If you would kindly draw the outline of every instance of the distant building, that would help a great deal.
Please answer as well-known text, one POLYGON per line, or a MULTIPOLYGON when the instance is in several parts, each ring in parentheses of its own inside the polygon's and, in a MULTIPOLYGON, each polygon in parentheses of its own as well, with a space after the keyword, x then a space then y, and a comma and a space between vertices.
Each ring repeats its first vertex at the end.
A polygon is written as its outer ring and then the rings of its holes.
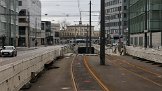
POLYGON ((129 0, 105 0, 105 23, 106 21, 105 28, 107 36, 107 38, 107 39, 111 39, 112 40, 108 42, 111 43, 109 42, 113 43, 117 43, 120 41, 118 40, 125 41, 126 41, 126 35, 125 31, 127 28, 127 11, 126 13, 127 7, 127 1, 129 0), (110 38, 108 38, 108 37, 112 37, 110 38))
POLYGON ((52 35, 50 36, 53 36, 53 40, 54 44, 59 44, 60 42, 60 24, 58 23, 52 23, 51 26, 52 35))
POLYGON ((18 46, 22 46, 27 47, 40 45, 41 39, 41 2, 38 0, 19 0, 18 4, 19 6, 19 31, 18 31, 19 33, 18 46))
POLYGON ((129 0, 128 6, 129 6, 128 10, 131 12, 129 12, 130 16, 128 20, 130 20, 129 26, 130 36, 130 44, 134 46, 149 47, 157 47, 162 46, 162 10, 161 8, 162 4, 162 0, 129 0), (145 37, 145 32, 147 35, 147 37, 145 37), (144 12, 147 11, 147 13, 144 12), (147 2, 147 7, 146 5, 147 2), (147 15, 147 19, 146 17, 147 15))
POLYGON ((5 45, 12 45, 16 46, 16 38, 19 36, 16 36, 16 35, 18 28, 18 21, 17 16, 18 12, 18 8, 17 3, 18 5, 18 0, 0 0, 0 45, 2 45, 2 37, 5 37, 5 45))
MULTIPOLYGON (((73 25, 67 26, 67 29, 63 30, 60 31, 61 40, 65 40, 70 41, 68 40, 82 39, 86 39, 88 35, 89 38, 89 35, 90 31, 89 30, 90 26, 88 25, 78 24, 80 25, 73 25)), ((92 33, 91 31, 92 40, 98 39, 99 37, 99 31, 94 31, 94 26, 91 26, 92 33)))
POLYGON ((45 33, 45 37, 44 41, 45 45, 53 45, 53 39, 51 27, 51 21, 42 21, 41 24, 42 29, 41 27, 42 31, 46 32, 45 33))
POLYGON ((42 45, 46 45, 47 44, 46 35, 46 31, 45 33, 46 29, 46 25, 45 22, 41 22, 41 43, 42 45))

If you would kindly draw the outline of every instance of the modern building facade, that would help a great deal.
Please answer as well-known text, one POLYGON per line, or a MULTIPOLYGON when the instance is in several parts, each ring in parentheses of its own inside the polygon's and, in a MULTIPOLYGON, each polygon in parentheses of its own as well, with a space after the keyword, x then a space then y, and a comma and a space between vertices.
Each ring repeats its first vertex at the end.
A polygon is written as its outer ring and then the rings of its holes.
POLYGON ((42 44, 40 43, 41 41, 41 4, 40 0, 19 0, 18 4, 19 6, 19 33, 18 46, 30 47, 31 46, 37 46, 37 44, 42 44))
POLYGON ((134 46, 149 47, 157 47, 162 46, 162 0, 129 0, 128 4, 129 8, 128 7, 129 13, 129 19, 128 17, 129 22, 129 26, 128 28, 130 32, 130 44, 134 46))
POLYGON ((127 11, 126 13, 127 7, 127 0, 105 0, 105 28, 107 36, 107 39, 111 39, 112 40, 108 42, 111 43, 117 43, 121 40, 122 41, 126 40, 125 37, 126 39, 126 35, 125 31, 126 32, 125 30, 127 29, 127 11), (108 38, 109 37, 111 38, 108 38))
POLYGON ((52 23, 51 26, 51 28, 53 39, 54 44, 56 45, 60 43, 60 24, 58 23, 52 23))
POLYGON ((41 24, 42 29, 41 27, 42 31, 46 32, 45 33, 45 37, 44 42, 45 45, 53 45, 53 39, 51 27, 52 23, 51 25, 51 21, 42 21, 41 24))
POLYGON ((18 0, 0 0, 0 45, 4 44, 2 43, 2 39, 4 39, 5 45, 12 45, 16 46, 16 41, 17 37, 16 35, 18 28, 18 20, 17 22, 18 18, 17 20, 18 10, 18 0))

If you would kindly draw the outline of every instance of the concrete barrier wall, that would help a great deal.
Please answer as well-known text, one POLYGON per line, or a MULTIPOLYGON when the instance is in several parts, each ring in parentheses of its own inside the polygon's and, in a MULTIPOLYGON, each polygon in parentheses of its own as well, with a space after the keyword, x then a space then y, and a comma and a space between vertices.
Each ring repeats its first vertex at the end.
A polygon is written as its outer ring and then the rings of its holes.
POLYGON ((160 63, 162 63, 162 51, 157 50, 148 48, 147 49, 138 47, 128 46, 127 45, 126 50, 127 54, 137 57, 149 60, 160 63))
POLYGON ((53 61, 57 57, 61 56, 65 53, 67 49, 63 47, 58 47, 56 48, 55 48, 51 50, 46 51, 46 52, 35 55, 32 56, 32 57, 16 61, 16 62, 2 66, 0 68, 0 91, 17 91, 25 84, 31 80, 31 73, 33 72, 38 73, 44 69, 44 64, 45 64, 50 61, 53 61))

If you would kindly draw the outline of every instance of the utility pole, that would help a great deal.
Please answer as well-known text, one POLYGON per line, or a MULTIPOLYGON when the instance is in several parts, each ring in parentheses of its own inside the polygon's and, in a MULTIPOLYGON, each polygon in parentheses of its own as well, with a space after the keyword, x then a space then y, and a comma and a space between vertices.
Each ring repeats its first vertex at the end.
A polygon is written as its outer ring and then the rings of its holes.
POLYGON ((145 0, 145 27, 144 34, 145 42, 144 47, 147 48, 147 31, 148 33, 147 26, 147 0, 145 0))
MULTIPOLYGON (((14 29, 13 36, 14 34, 13 39, 13 46, 17 47, 15 46, 17 46, 17 41, 16 43, 17 38, 16 29, 16 20, 18 16, 17 16, 16 12, 14 12, 14 29)), ((16 10, 17 5, 16 7, 17 4, 15 0, 13 1, 14 3, 14 11, 17 11, 16 10)))
POLYGON ((100 35, 100 65, 105 65, 105 0, 101 0, 101 26, 100 30, 101 28, 100 35))
MULTIPOLYGON (((152 30, 151 29, 149 30, 148 28, 148 30, 150 33, 150 46, 148 47, 152 48, 153 47, 152 42, 152 30)), ((148 20, 150 16, 150 13, 148 13, 148 20)), ((150 11, 149 9, 148 12, 150 11)), ((152 5, 152 4, 151 3, 151 5, 152 5)), ((161 13, 160 12, 160 14, 161 14, 161 13)), ((148 24, 148 26, 149 26, 149 25, 148 24)))
POLYGON ((28 9, 28 47, 29 49, 30 47, 30 15, 29 14, 30 14, 28 9))
POLYGON ((36 16, 35 23, 35 41, 34 44, 35 42, 35 47, 37 47, 37 18, 36 16))
POLYGON ((6 5, 7 9, 5 11, 7 15, 8 16, 4 16, 7 18, 6 23, 7 21, 6 26, 7 26, 6 29, 6 37, 5 42, 6 40, 6 45, 11 45, 12 44, 11 41, 11 16, 12 18, 11 14, 11 10, 10 12, 11 5, 10 7, 11 3, 11 0, 6 0, 6 3, 9 3, 6 5))
POLYGON ((76 29, 76 23, 75 26, 75 39, 74 37, 75 40, 74 40, 76 44, 76 32, 77 32, 76 29))
POLYGON ((91 3, 92 5, 91 0, 90 1, 90 13, 89 11, 90 15, 90 19, 89 17, 90 21, 89 19, 90 29, 90 34, 89 38, 90 36, 89 41, 90 39, 89 44, 90 42, 89 46, 90 50, 89 48, 89 52, 91 55, 91 31, 92 33, 91 26, 91 3))
POLYGON ((127 43, 129 47, 130 45, 130 0, 128 0, 128 32, 127 43))
POLYGON ((5 43, 5 39, 6 39, 5 35, 2 35, 2 47, 4 50, 5 43))
POLYGON ((118 16, 119 20, 119 44, 121 47, 121 19, 120 21, 121 15, 121 11, 120 13, 121 9, 121 6, 117 7, 119 8, 119 18, 118 16))
POLYGON ((87 31, 86 38, 86 53, 88 53, 88 28, 89 30, 88 25, 87 23, 87 29, 86 33, 87 31))

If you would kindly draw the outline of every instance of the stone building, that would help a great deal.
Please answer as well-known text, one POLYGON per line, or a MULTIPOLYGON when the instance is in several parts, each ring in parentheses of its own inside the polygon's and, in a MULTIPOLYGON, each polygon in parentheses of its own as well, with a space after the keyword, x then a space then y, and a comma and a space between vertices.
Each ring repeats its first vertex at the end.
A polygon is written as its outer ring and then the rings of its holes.
MULTIPOLYGON (((90 30, 89 32, 89 30, 90 26, 88 25, 79 24, 77 25, 73 25, 67 26, 67 29, 63 30, 60 31, 60 36, 61 40, 65 40, 63 41, 67 40, 68 41, 78 39, 87 39, 85 38, 89 37, 90 30)), ((100 39, 99 38, 99 31, 94 31, 94 26, 91 26, 91 29, 92 33, 91 31, 92 40, 100 39)))

